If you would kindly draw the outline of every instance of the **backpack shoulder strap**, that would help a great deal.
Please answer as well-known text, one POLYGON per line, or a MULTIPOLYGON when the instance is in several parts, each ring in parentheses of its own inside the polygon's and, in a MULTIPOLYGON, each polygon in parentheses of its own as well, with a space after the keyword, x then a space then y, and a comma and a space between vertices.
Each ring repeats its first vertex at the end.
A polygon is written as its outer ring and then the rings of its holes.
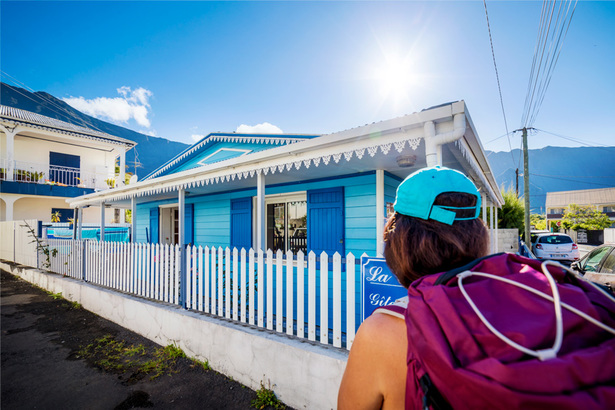
POLYGON ((405 314, 408 304, 408 296, 398 299, 392 304, 380 307, 375 310, 374 313, 381 313, 386 314, 397 317, 405 321, 405 314))
POLYGON ((434 285, 440 285, 446 283, 453 278, 458 274, 467 270, 470 270, 479 263, 487 259, 505 254, 504 252, 494 254, 485 256, 481 258, 476 259, 469 263, 460 267, 451 270, 443 273, 439 276, 434 285))

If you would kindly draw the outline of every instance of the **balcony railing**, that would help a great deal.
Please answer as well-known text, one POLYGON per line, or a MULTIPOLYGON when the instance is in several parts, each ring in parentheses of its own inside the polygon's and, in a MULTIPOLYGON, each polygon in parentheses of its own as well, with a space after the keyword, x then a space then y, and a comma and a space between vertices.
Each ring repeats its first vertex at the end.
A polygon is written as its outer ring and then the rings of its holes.
POLYGON ((76 168, 21 161, 13 161, 13 165, 11 168, 7 159, 2 158, 0 161, 0 180, 53 185, 97 189, 106 189, 113 187, 114 181, 113 177, 106 172, 89 172, 76 168))

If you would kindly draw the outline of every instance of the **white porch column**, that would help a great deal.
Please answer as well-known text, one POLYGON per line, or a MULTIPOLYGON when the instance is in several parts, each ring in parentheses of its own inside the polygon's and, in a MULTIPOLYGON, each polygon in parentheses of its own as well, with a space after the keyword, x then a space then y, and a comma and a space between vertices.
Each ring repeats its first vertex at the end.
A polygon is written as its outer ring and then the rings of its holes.
POLYGON ((494 217, 495 225, 495 229, 494 248, 494 253, 498 253, 499 252, 498 239, 498 208, 499 207, 495 206, 495 219, 494 217))
POLYGON ((105 235, 105 203, 101 201, 100 208, 101 212, 100 219, 101 219, 100 226, 100 235, 101 241, 104 241, 105 235))
POLYGON ((11 196, 7 197, 6 196, 2 198, 4 200, 5 204, 5 221, 10 221, 14 220, 14 202, 20 198, 16 196, 15 197, 11 196))
POLYGON ((131 243, 137 242, 136 241, 136 203, 135 198, 133 195, 131 198, 131 243))
POLYGON ((265 219, 266 215, 265 210, 265 180, 263 172, 257 172, 257 204, 256 206, 257 210, 256 214, 257 224, 257 231, 256 250, 261 249, 265 251, 266 244, 265 229, 265 219))
POLYGON ((494 215, 493 208, 494 208, 493 204, 491 204, 490 209, 490 219, 489 223, 490 231, 490 253, 493 254, 494 252, 494 234, 495 236, 494 229, 494 215))
POLYGON ((383 256, 384 246, 383 234, 385 218, 384 191, 384 170, 378 169, 376 173, 376 232, 377 256, 383 256))
POLYGON ((187 308, 187 299, 186 290, 187 290, 188 270, 186 264, 185 228, 185 190, 181 187, 178 191, 178 240, 181 251, 180 270, 180 305, 185 308, 187 308))
POLYGON ((123 146, 119 154, 119 183, 116 184, 116 186, 124 186, 125 184, 125 180, 126 158, 126 152, 124 147, 123 146))
POLYGON ((178 237, 179 245, 184 249, 185 239, 185 189, 180 188, 178 192, 178 222, 179 226, 178 229, 178 237))
POLYGON ((14 138, 17 133, 17 127, 11 130, 3 126, 3 130, 6 134, 7 164, 6 163, 7 171, 6 180, 11 181, 13 180, 14 169, 15 165, 14 160, 14 138))
POLYGON ((82 231, 83 209, 84 208, 81 207, 77 208, 76 223, 76 224, 75 228, 77 232, 76 240, 82 240, 82 231))

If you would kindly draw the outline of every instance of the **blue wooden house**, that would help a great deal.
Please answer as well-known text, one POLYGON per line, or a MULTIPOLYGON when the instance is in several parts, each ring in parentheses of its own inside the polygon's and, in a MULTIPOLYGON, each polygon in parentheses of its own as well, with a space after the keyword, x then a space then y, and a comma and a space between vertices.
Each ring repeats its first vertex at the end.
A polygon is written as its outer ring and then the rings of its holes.
POLYGON ((483 194, 483 206, 496 210, 504 203, 464 101, 460 101, 426 109, 410 115, 325 135, 312 135, 211 133, 137 183, 109 191, 98 192, 69 200, 72 207, 100 206, 102 216, 106 207, 132 208, 133 212, 132 240, 138 242, 184 244, 293 251, 361 254, 376 255, 382 252, 382 231, 387 215, 391 211, 397 186, 405 177, 419 168, 438 164, 460 170, 472 178, 483 194))
MULTIPOLYGON (((132 283, 161 284, 181 283, 181 293, 173 302, 210 312, 229 318, 241 309, 243 321, 272 329, 275 316, 277 331, 304 337, 306 328, 309 339, 350 347, 360 318, 360 276, 356 265, 361 255, 378 256, 383 252, 382 233, 387 215, 392 212, 396 188, 407 175, 426 166, 441 165, 461 170, 475 182, 483 196, 483 215, 491 215, 490 221, 497 221, 497 210, 503 201, 464 101, 441 105, 401 117, 325 135, 252 135, 232 133, 211 133, 137 183, 72 199, 70 203, 80 214, 83 207, 100 207, 102 222, 108 207, 130 208, 133 216, 131 239, 135 243, 131 268, 132 283), (234 249, 273 250, 266 255, 238 256, 234 249), (159 244, 182 245, 192 244, 199 248, 174 246, 170 260, 166 245, 163 251, 159 244), (241 278, 246 267, 250 274, 241 278)), ((497 227, 491 225, 492 252, 497 251, 497 227)))

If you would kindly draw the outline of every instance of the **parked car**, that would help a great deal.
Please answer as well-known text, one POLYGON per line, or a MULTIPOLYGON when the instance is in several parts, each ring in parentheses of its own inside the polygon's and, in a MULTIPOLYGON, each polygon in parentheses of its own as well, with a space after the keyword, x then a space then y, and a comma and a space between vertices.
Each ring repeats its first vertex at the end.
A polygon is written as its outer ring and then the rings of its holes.
POLYGON ((596 248, 583 257, 580 261, 571 264, 571 268, 583 274, 586 279, 604 287, 612 293, 615 292, 615 244, 607 244, 596 248))
POLYGON ((615 274, 615 244, 608 244, 597 247, 586 255, 580 260, 572 264, 571 268, 583 274, 590 272, 615 274))
POLYGON ((561 261, 567 261, 571 262, 579 260, 580 255, 577 244, 572 239, 569 235, 561 233, 543 233, 537 234, 532 244, 532 251, 538 259, 543 259, 561 261))

